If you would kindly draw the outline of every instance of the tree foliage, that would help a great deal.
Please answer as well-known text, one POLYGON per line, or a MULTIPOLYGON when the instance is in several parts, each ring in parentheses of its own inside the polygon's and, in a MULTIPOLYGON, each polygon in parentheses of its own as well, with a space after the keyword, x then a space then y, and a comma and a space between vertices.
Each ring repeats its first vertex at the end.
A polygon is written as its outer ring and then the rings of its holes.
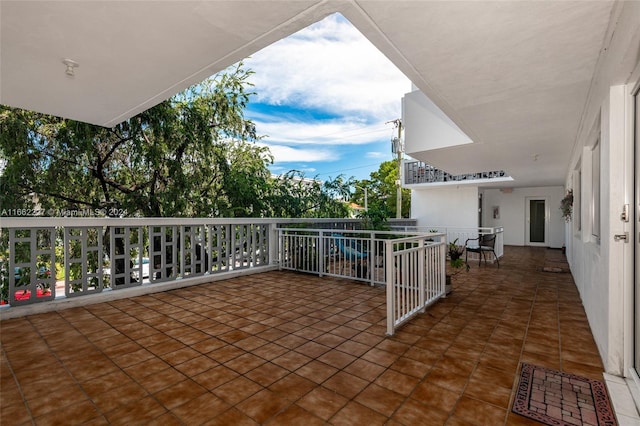
POLYGON ((347 216, 347 207, 334 197, 348 193, 348 182, 341 177, 327 183, 306 179, 299 172, 291 172, 280 178, 272 178, 268 168, 274 159, 267 147, 254 143, 259 140, 254 123, 244 117, 244 110, 249 102, 252 72, 240 65, 211 78, 111 128, 102 127, 0 105, 0 159, 4 159, 4 170, 0 170, 0 197, 4 208, 33 208, 36 204, 45 211, 52 209, 99 211, 111 216, 186 217, 278 217, 347 216))
MULTIPOLYGON (((370 179, 367 179, 355 182, 356 188, 352 200, 359 204, 364 205, 364 191, 362 188, 367 188, 369 215, 371 220, 380 221, 380 217, 388 217, 395 218, 397 209, 396 188, 396 181, 399 177, 398 166, 397 161, 393 160, 382 162, 378 169, 370 174, 370 179)), ((403 188, 402 193, 401 217, 409 217, 410 213, 411 191, 403 188)))

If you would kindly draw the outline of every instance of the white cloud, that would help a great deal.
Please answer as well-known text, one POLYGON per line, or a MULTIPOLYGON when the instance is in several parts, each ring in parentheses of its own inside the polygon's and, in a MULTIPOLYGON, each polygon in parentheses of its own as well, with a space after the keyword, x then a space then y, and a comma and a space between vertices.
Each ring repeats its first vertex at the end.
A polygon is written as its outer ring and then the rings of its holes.
POLYGON ((367 158, 381 159, 382 158, 390 157, 390 153, 376 152, 367 152, 366 155, 367 158))
POLYGON ((256 72, 251 80, 255 85, 259 102, 280 105, 295 104, 304 108, 320 109, 334 114, 355 115, 369 122, 382 122, 400 117, 400 97, 410 90, 410 82, 394 65, 351 25, 339 16, 333 15, 303 30, 264 49, 245 61, 246 65, 256 72))
POLYGON ((271 152, 274 156, 276 163, 295 162, 316 162, 333 161, 337 159, 337 153, 333 150, 326 148, 293 148, 288 146, 278 145, 268 145, 271 152))
POLYGON ((296 145, 347 145, 371 143, 390 136, 393 127, 377 124, 366 125, 361 123, 337 120, 305 122, 300 120, 262 121, 258 117, 254 119, 258 133, 266 136, 263 141, 270 144, 274 143, 296 145))

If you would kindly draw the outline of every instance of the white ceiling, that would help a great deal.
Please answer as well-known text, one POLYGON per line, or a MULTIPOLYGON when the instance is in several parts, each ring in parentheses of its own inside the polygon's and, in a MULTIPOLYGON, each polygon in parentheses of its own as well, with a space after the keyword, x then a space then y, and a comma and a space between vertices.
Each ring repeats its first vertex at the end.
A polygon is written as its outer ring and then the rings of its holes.
POLYGON ((504 169, 514 177, 516 186, 562 185, 600 52, 603 47, 614 3, 610 1, 382 1, 378 0, 188 1, 0 1, 0 103, 111 127, 267 46, 337 11, 344 15, 460 127, 475 143, 410 154, 453 173, 504 169), (80 63, 73 78, 65 75, 64 57, 80 63))

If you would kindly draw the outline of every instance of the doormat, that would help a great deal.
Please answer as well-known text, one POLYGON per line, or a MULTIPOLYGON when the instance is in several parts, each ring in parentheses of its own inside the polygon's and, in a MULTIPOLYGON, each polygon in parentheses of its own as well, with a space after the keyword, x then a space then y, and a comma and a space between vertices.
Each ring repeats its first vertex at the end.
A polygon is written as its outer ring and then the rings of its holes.
POLYGON ((513 412, 545 424, 563 426, 567 425, 614 426, 618 424, 604 384, 600 381, 524 363, 522 363, 522 369, 517 391, 512 408, 513 412))

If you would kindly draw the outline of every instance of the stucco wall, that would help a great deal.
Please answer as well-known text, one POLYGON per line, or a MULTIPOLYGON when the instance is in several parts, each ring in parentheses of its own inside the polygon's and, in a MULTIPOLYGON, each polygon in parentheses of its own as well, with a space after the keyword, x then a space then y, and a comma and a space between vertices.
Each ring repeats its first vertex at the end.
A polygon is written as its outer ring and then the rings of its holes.
POLYGON ((575 221, 568 225, 567 234, 571 236, 568 256, 573 276, 582 299, 593 334, 607 372, 619 375, 627 375, 633 362, 633 307, 626 304, 624 295, 629 294, 633 287, 633 245, 613 241, 613 235, 627 231, 634 235, 633 225, 619 220, 623 204, 633 202, 632 155, 626 155, 633 149, 633 118, 631 105, 632 89, 638 82, 640 31, 640 2, 621 2, 615 8, 610 29, 600 58, 567 172, 566 187, 574 187, 580 182, 579 194, 580 226, 575 221), (591 236, 590 200, 593 189, 591 182, 591 148, 598 139, 601 145, 600 188, 600 242, 591 236))
POLYGON ((478 225, 478 188, 474 186, 449 186, 451 187, 412 190, 411 217, 417 220, 417 226, 424 226, 453 227, 476 228, 478 225))
POLYGON ((526 213, 528 197, 545 199, 548 225, 547 246, 560 249, 565 243, 565 231, 564 220, 559 209, 560 201, 564 196, 564 187, 558 186, 554 187, 513 188, 511 192, 503 191, 496 189, 488 189, 480 190, 483 194, 483 227, 504 226, 504 245, 526 245, 526 213), (493 207, 499 207, 499 219, 493 219, 493 207))

